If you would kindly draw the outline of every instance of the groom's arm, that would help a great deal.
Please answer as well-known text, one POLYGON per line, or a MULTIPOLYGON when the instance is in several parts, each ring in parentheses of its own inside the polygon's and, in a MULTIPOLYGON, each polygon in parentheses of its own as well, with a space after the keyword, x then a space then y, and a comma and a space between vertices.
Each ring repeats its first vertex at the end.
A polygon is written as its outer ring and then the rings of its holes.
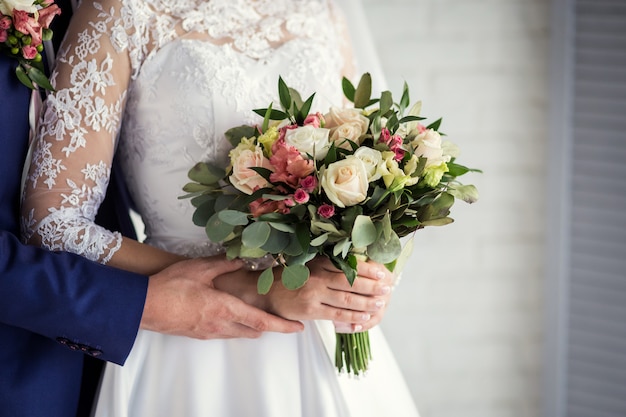
POLYGON ((23 245, 10 233, 0 230, 0 322, 46 336, 71 349, 108 361, 123 364, 133 344, 141 321, 148 284, 147 277, 98 265, 78 256, 67 253, 54 253, 38 248, 23 245))

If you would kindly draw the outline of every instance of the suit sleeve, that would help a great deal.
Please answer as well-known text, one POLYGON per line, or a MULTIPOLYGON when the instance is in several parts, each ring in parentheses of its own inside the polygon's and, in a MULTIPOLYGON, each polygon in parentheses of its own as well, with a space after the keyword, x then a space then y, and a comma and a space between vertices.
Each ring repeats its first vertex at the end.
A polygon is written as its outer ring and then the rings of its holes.
POLYGON ((103 266, 69 253, 54 253, 38 248, 21 244, 13 234, 0 230, 0 322, 27 330, 51 338, 73 350, 77 350, 98 358, 120 364, 124 363, 133 345, 140 322, 146 295, 148 277, 103 266))

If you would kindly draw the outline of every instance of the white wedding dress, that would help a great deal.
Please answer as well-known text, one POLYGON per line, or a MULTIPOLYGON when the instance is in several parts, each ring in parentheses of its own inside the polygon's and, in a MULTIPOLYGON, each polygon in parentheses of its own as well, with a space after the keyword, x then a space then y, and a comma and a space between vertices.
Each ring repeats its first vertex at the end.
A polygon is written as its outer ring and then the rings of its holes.
MULTIPOLYGON (((26 186, 23 227, 26 236, 53 250, 72 251, 105 264, 122 245, 121 236, 96 226, 93 220, 108 183, 113 155, 118 149, 127 183, 146 226, 147 243, 170 251, 191 256, 211 255, 219 250, 191 220, 193 209, 188 200, 179 200, 188 169, 200 160, 226 164, 229 145, 222 133, 232 126, 261 121, 251 110, 276 102, 278 75, 304 95, 317 91, 314 109, 325 111, 331 103, 342 104, 340 74, 351 65, 340 16, 328 0, 145 0, 106 0, 84 3, 73 18, 78 22, 59 55, 54 78, 58 91, 47 100, 26 186)), ((368 376, 358 379, 338 374, 334 366, 334 328, 328 322, 308 322, 300 334, 267 333, 257 340, 234 339, 202 341, 141 330, 124 367, 107 363, 94 412, 97 417, 210 417, 317 417, 418 416, 412 398, 380 330, 370 331, 374 359, 368 376)))

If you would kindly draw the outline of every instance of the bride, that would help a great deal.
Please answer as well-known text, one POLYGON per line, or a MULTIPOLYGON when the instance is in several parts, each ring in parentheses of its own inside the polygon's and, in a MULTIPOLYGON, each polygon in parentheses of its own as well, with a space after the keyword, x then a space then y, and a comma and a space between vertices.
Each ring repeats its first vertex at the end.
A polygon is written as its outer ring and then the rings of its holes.
MULTIPOLYGON (((219 254, 219 246, 208 242, 204 231, 190 221, 193 209, 187 200, 178 200, 188 169, 200 160, 226 165, 229 146, 222 133, 231 126, 260 122, 251 110, 274 100, 278 76, 307 96, 315 90, 318 110, 341 103, 341 75, 355 75, 345 26, 333 0, 85 0, 77 10, 58 57, 52 80, 57 90, 46 99, 26 185, 23 208, 23 230, 25 239, 53 250, 66 250, 123 269, 150 274, 184 258, 219 254), (93 221, 108 184, 112 160, 116 152, 121 160, 122 170, 146 227, 145 245, 98 227, 93 221)), ((370 331, 375 358, 368 375, 358 380, 337 374, 332 361, 334 330, 331 319, 339 319, 342 332, 369 329, 380 321, 389 295, 388 276, 379 264, 359 264, 360 278, 350 290, 344 276, 323 261, 315 260, 311 278, 303 289, 291 293, 277 284, 267 297, 257 296, 255 272, 239 271, 220 278, 217 285, 251 303, 290 319, 305 320, 305 331, 295 334, 266 333, 260 338, 203 341, 142 330, 124 367, 107 363, 94 409, 95 416, 259 416, 264 417, 323 416, 418 416, 407 388, 380 331, 370 331), (340 308, 347 293, 352 300, 353 313, 340 308), (308 308, 307 303, 317 302, 317 309, 308 308)))

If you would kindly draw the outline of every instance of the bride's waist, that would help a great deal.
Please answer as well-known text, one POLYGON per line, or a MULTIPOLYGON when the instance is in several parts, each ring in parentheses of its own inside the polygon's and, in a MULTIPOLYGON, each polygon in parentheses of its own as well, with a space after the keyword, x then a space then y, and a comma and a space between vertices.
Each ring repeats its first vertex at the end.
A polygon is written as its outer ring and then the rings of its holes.
POLYGON ((151 235, 145 238, 145 243, 150 245, 179 255, 191 257, 197 257, 210 256, 224 252, 224 248, 220 244, 212 242, 207 238, 189 237, 158 235, 151 235))

